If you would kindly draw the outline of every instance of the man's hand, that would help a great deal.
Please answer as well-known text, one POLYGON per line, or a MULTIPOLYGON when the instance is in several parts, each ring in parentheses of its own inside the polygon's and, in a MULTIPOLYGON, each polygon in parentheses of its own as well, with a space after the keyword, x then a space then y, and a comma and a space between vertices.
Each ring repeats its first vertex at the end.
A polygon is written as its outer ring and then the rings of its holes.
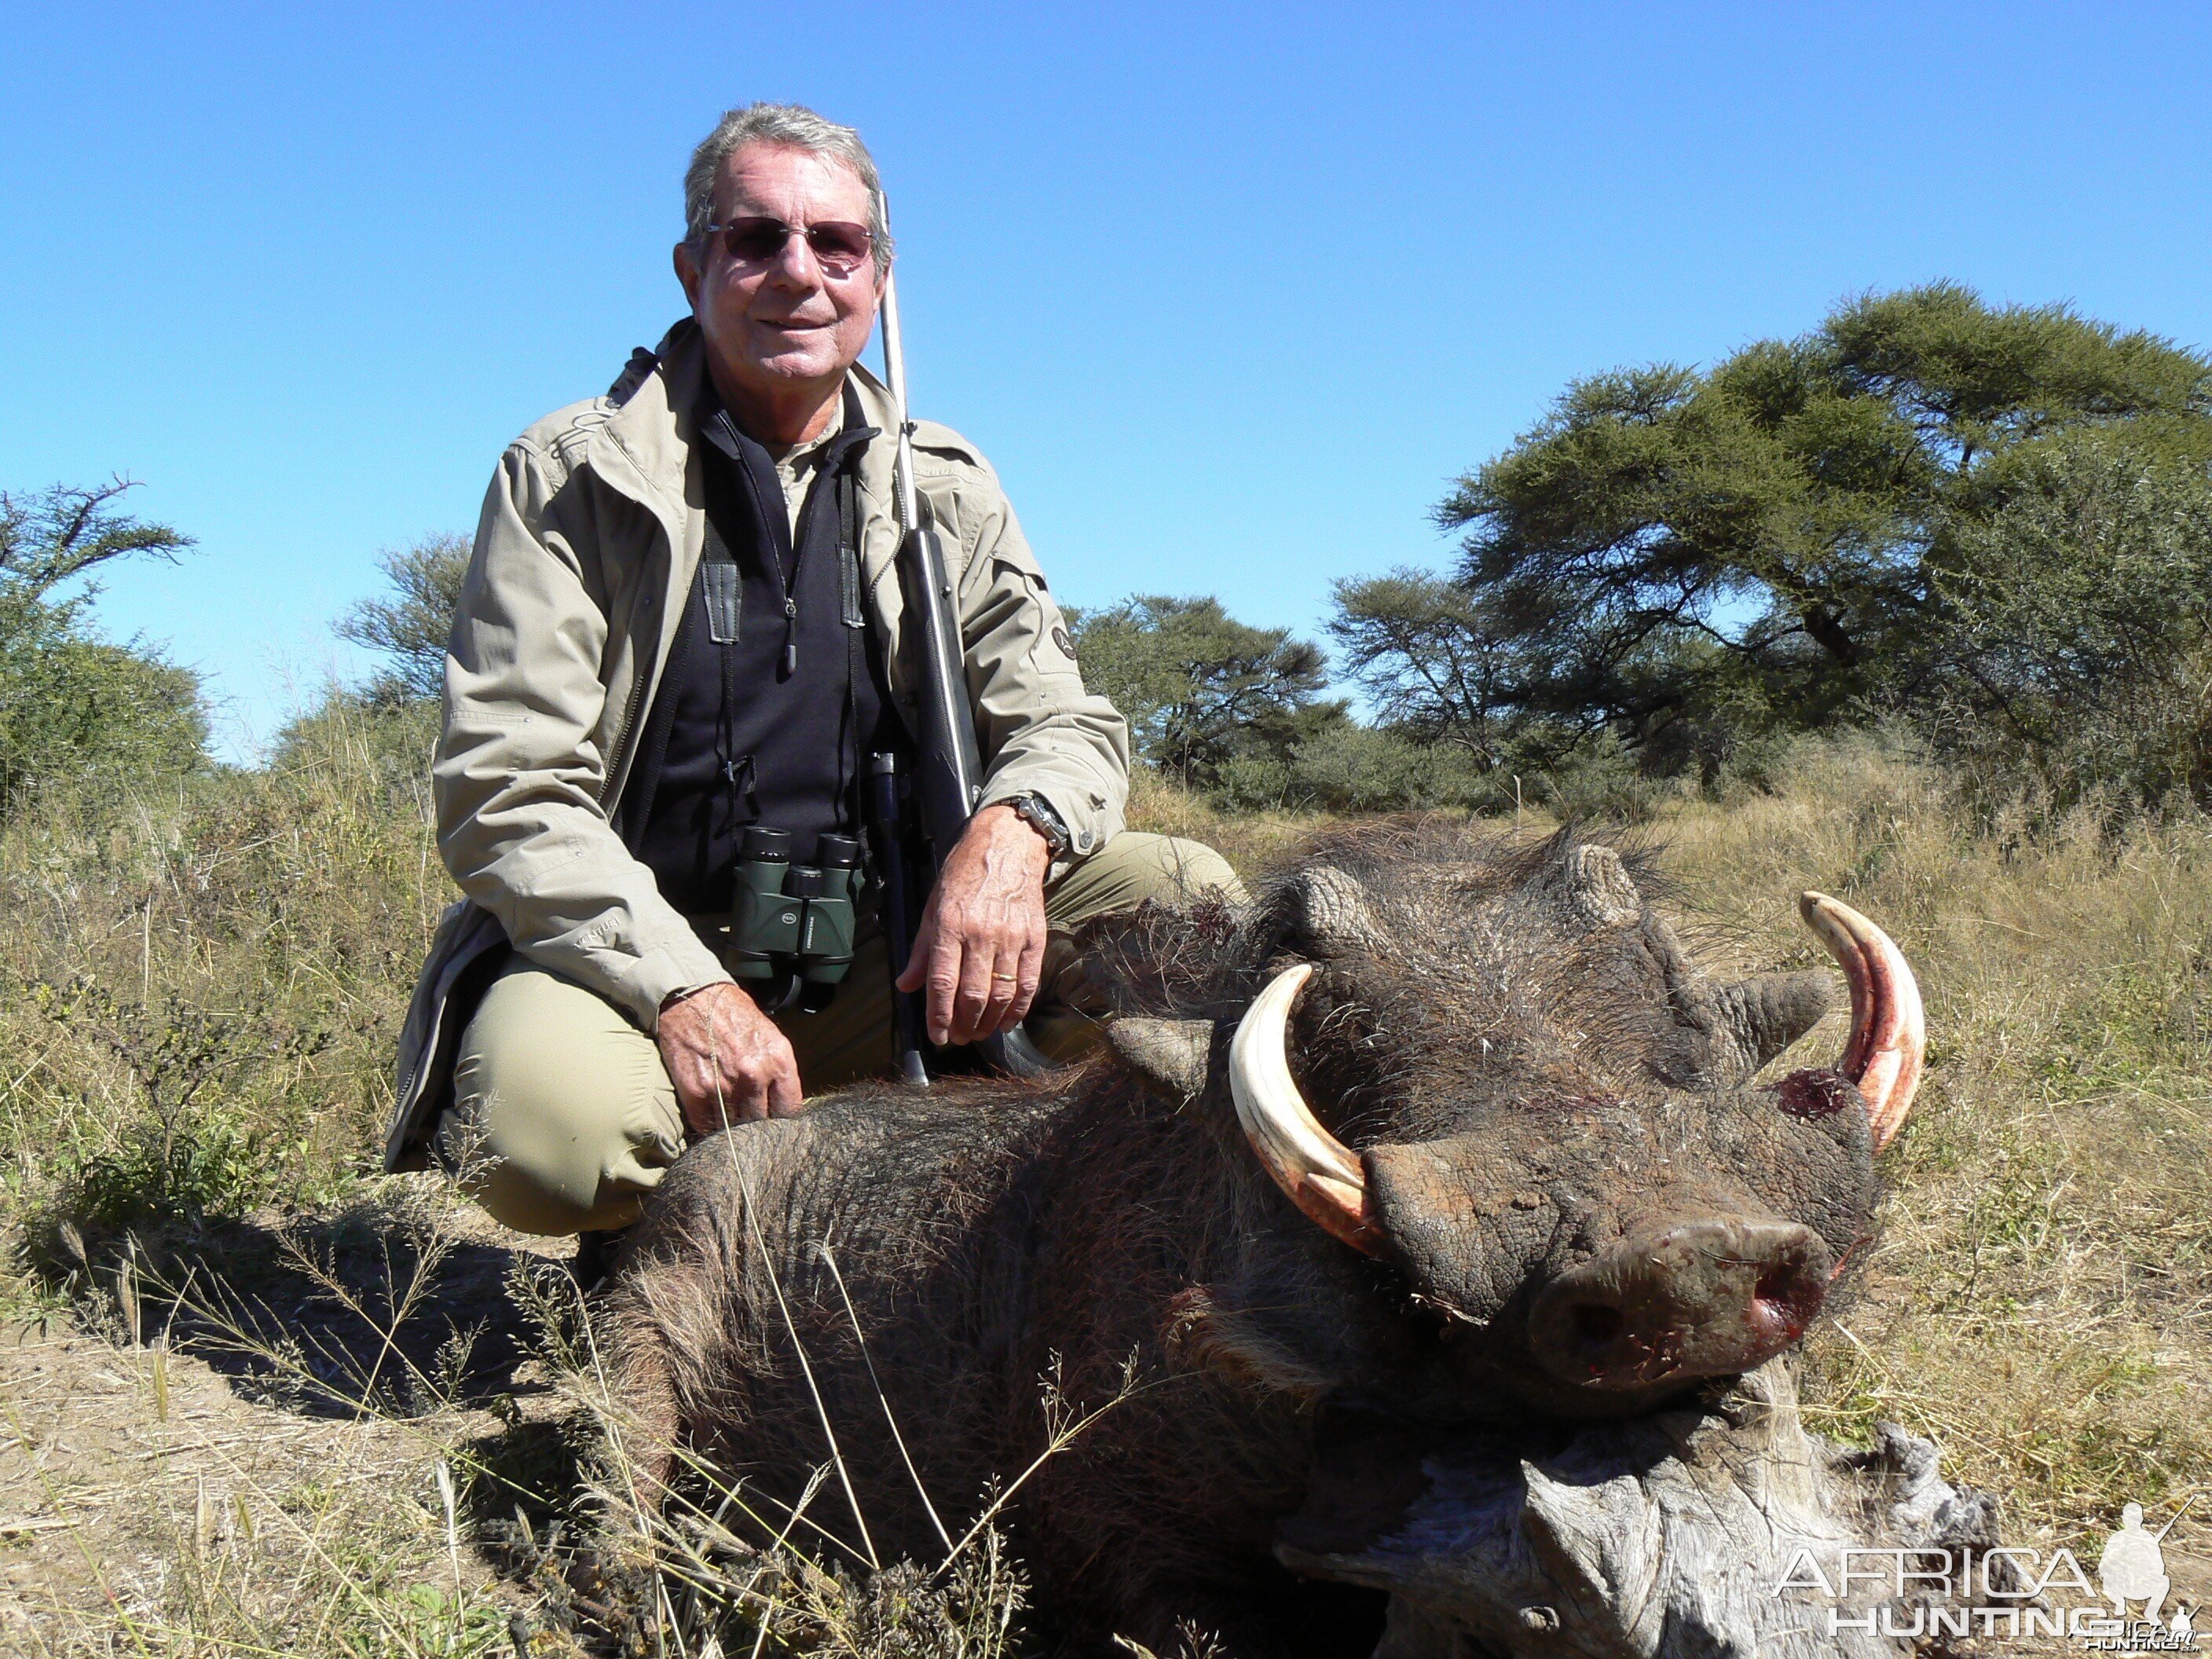
POLYGON ((1044 838, 1008 805, 989 805, 973 817, 942 869, 919 922, 914 951, 896 985, 907 993, 927 987, 926 1027, 932 1043, 969 1043, 1012 1028, 1026 1015, 1037 991, 1047 934, 1042 889, 1052 856, 1044 838))
POLYGON ((793 1052, 787 1037, 761 1011, 747 993, 732 982, 717 982, 663 1005, 655 1036, 688 1126, 695 1134, 706 1135, 729 1123, 799 1114, 803 1095, 793 1052))

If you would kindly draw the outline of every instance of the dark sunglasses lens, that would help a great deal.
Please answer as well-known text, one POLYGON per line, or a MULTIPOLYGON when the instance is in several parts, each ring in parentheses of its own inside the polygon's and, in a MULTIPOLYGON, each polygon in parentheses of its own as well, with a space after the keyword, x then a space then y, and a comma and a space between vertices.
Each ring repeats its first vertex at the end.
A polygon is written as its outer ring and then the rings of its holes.
POLYGON ((848 272, 868 258, 871 244, 869 231, 863 226, 842 222, 826 222, 811 227, 806 233, 810 246, 819 261, 826 267, 848 272))
POLYGON ((779 255, 789 236, 789 229, 779 221, 763 218, 737 221, 726 227, 723 233, 725 251, 732 259, 750 263, 765 262, 779 255))

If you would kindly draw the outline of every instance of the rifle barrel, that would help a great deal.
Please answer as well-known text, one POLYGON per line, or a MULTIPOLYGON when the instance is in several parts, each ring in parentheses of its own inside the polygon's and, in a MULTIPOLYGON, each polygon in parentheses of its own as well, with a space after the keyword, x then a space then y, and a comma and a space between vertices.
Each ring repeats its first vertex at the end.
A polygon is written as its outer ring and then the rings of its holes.
MULTIPOLYGON (((919 745, 913 802, 934 869, 939 870, 976 810, 982 789, 981 757, 966 683, 964 644, 953 576, 939 537, 921 522, 914 471, 911 419, 894 276, 885 272, 880 317, 885 378, 897 428, 895 456, 895 495, 902 532, 897 559, 901 580, 908 599, 910 623, 920 630, 914 658, 919 672, 919 745)), ((1032 1074, 1044 1064, 1018 1028, 974 1044, 987 1066, 996 1072, 1032 1074)), ((901 1029, 901 1067, 910 1080, 926 1086, 917 1034, 901 1029)), ((919 1012, 919 995, 902 1005, 909 1021, 919 1012)), ((890 224, 887 201, 882 208, 885 228, 890 224)))
POLYGON ((911 418, 908 407, 902 335, 894 276, 886 271, 881 307, 882 343, 887 383, 897 425, 895 456, 895 493, 902 528, 909 532, 919 527, 918 503, 914 479, 911 418))

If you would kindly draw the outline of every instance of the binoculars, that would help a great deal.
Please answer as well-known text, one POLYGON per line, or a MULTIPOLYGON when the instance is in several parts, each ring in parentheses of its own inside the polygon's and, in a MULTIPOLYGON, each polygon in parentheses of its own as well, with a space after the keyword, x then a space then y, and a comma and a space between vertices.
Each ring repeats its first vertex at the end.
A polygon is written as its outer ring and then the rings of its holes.
POLYGON ((769 1000, 776 1006, 786 1006, 795 994, 803 1007, 815 1011, 826 1005, 853 961, 856 921, 854 898, 861 879, 862 843, 855 838, 834 835, 818 836, 815 866, 793 866, 790 833, 756 825, 744 830, 738 861, 726 963, 735 980, 758 987, 762 981, 783 981, 783 993, 769 1000))

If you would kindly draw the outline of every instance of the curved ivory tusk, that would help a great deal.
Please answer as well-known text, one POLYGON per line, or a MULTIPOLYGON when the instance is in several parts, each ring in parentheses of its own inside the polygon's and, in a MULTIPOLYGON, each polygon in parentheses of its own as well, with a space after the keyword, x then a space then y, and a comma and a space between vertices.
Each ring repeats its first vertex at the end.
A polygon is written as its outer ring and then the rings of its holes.
POLYGON ((1920 993, 1908 963, 1890 938, 1867 917, 1829 896, 1808 890, 1800 896, 1801 915, 1836 957, 1847 976, 1852 1003, 1852 1033, 1838 1068, 1856 1085, 1867 1103, 1875 1152, 1880 1152, 1894 1138, 1908 1115, 1922 1072, 1925 1048, 1924 1015, 1920 993))
POLYGON ((1320 1124, 1304 1101, 1288 1066, 1287 1022, 1291 1008, 1314 968, 1303 963, 1282 971, 1260 993, 1239 1024, 1228 1054, 1231 1087, 1239 1120, 1261 1164, 1302 1212, 1335 1237, 1369 1255, 1377 1254, 1382 1233, 1367 1210, 1364 1171, 1357 1158, 1320 1124))

